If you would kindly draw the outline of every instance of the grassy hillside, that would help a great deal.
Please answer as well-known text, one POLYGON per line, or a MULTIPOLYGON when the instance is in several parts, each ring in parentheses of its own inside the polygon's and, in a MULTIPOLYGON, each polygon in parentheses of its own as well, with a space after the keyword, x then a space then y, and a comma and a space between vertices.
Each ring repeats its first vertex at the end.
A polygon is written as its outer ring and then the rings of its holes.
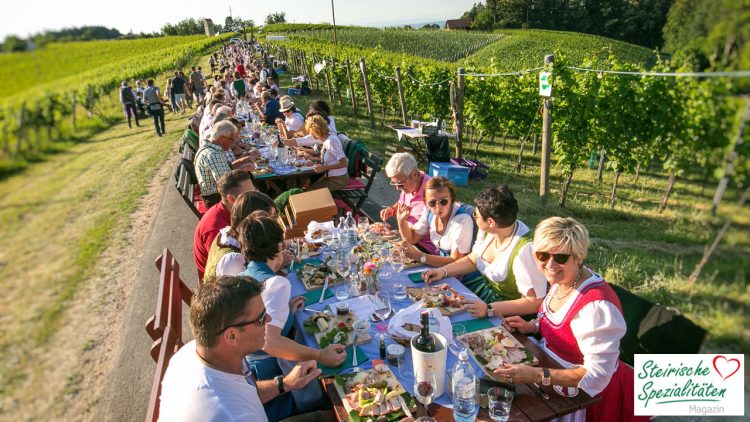
POLYGON ((469 67, 485 67, 494 60, 497 69, 504 70, 515 70, 538 67, 542 64, 544 55, 553 53, 557 48, 568 57, 573 64, 581 64, 585 57, 598 57, 605 58, 611 54, 619 61, 651 66, 655 61, 656 55, 651 51, 643 47, 628 43, 594 35, 557 31, 503 29, 495 32, 504 36, 499 40, 466 57, 461 63, 469 67))

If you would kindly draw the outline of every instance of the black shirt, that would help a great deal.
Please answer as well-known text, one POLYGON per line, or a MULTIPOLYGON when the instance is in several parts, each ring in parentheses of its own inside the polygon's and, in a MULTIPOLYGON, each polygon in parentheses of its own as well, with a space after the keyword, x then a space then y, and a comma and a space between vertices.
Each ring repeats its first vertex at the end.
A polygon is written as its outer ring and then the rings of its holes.
POLYGON ((180 77, 175 77, 172 82, 172 90, 174 94, 184 94, 185 92, 184 88, 185 82, 185 80, 180 77))

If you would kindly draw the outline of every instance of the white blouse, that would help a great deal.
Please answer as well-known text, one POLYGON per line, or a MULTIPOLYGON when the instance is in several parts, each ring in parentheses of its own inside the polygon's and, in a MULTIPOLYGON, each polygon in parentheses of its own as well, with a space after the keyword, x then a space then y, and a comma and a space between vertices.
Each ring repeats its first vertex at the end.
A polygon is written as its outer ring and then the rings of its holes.
MULTIPOLYGON (((342 158, 346 158, 341 142, 336 135, 332 134, 324 141, 321 153, 321 163, 324 165, 332 165, 338 163, 342 158)), ((327 171, 327 176, 331 177, 336 176, 342 176, 347 174, 348 170, 346 166, 340 168, 327 171)))
MULTIPOLYGON (((216 277, 227 276, 237 276, 246 269, 246 262, 243 254, 238 252, 229 252, 221 257, 218 262, 216 268, 216 277)), ((219 235, 219 244, 224 245, 232 246, 239 249, 240 245, 237 239, 228 235, 228 231, 232 227, 228 226, 220 230, 219 235)))
POLYGON ((289 315, 289 302, 291 295, 291 284, 287 278, 280 276, 274 276, 264 282, 264 288, 261 294, 262 299, 265 305, 267 314, 271 316, 271 321, 267 323, 283 330, 289 315))
MULTIPOLYGON (((516 220, 517 226, 512 242, 489 264, 481 258, 486 248, 494 241, 494 236, 486 234, 480 230, 472 252, 476 254, 476 267, 485 276, 495 282, 501 282, 507 279, 511 255, 521 237, 531 231, 521 220, 516 220)), ((543 298, 547 293, 547 282, 545 277, 539 269, 533 257, 532 245, 529 241, 518 252, 513 263, 513 271, 518 292, 525 296, 529 290, 533 289, 537 298, 543 298)))
MULTIPOLYGON (((582 367, 586 368, 586 373, 579 383, 578 388, 593 396, 600 393, 608 384, 617 367, 619 360, 619 349, 620 341, 626 332, 626 325, 623 315, 614 304, 603 300, 598 300, 589 303, 581 308, 577 314, 570 321, 570 328, 577 341, 580 350, 584 358, 582 367)), ((603 280, 601 276, 592 272, 592 276, 581 284, 568 298, 564 305, 554 312, 549 309, 549 303, 558 285, 553 285, 542 306, 546 317, 555 324, 560 324, 564 319, 582 288, 592 283, 603 280)), ((565 368, 573 368, 579 366, 564 360, 546 347, 546 341, 542 340, 542 348, 565 368)))
POLYGON ((287 129, 291 132, 296 132, 300 130, 304 125, 304 119, 302 115, 298 112, 294 112, 290 117, 285 117, 285 125, 287 129))
POLYGON ((447 226, 442 234, 437 233, 436 226, 436 217, 433 213, 432 221, 427 221, 431 212, 423 212, 421 218, 411 227, 416 233, 423 236, 429 231, 431 242, 440 249, 451 251, 455 250, 464 255, 468 254, 471 250, 471 246, 473 233, 473 217, 469 214, 465 214, 455 215, 461 205, 454 203, 451 215, 447 226))

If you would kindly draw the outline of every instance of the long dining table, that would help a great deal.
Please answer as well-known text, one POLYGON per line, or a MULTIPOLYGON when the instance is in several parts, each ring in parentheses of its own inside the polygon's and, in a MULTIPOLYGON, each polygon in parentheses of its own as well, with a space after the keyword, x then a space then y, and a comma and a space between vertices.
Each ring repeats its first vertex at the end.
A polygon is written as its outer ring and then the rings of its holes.
MULTIPOLYGON (((511 407, 510 420, 519 421, 546 421, 590 407, 599 401, 598 396, 592 397, 581 390, 575 397, 560 396, 552 387, 539 386, 549 398, 543 398, 536 386, 523 384, 514 384, 515 394, 511 407)), ((446 392, 432 401, 426 411, 438 421, 453 421, 452 406, 446 387, 446 392)), ((530 338, 520 333, 514 333, 515 337, 536 356, 541 367, 560 368, 559 364, 548 355, 530 338)), ((372 360, 380 359, 377 324, 370 324, 371 341, 358 346, 370 359, 358 366, 363 369, 372 368, 372 360)), ((407 348, 405 355, 405 366, 391 369, 407 392, 413 395, 413 368, 410 350, 407 348)), ((410 280, 408 274, 421 272, 429 268, 422 266, 407 269, 387 280, 381 280, 380 288, 390 291, 397 279, 406 287, 424 287, 425 283, 415 283, 410 280)), ((318 347, 315 338, 303 329, 303 323, 311 314, 303 309, 296 312, 296 340, 310 347, 318 347)), ((336 412, 339 421, 347 420, 348 416, 338 395, 333 386, 333 377, 323 378, 323 384, 336 412)), ((441 280, 468 299, 476 299, 475 295, 458 280, 452 277, 441 280)), ((294 271, 286 277, 290 280, 292 296, 303 294, 308 291, 294 271)), ((304 308, 322 311, 329 307, 333 308, 338 301, 334 295, 320 303, 316 301, 305 304, 304 308)), ((403 309, 415 303, 411 299, 397 300, 391 297, 394 312, 403 309)), ((466 311, 449 316, 452 324, 473 319, 466 311)), ((459 359, 452 353, 448 351, 446 368, 453 368, 459 359)), ((488 410, 482 407, 477 416, 477 421, 490 421, 488 410)), ((470 360, 478 377, 487 376, 483 369, 471 357, 470 360)), ((501 325, 501 320, 496 317, 489 319, 493 326, 501 325)), ((364 319, 368 315, 356 315, 364 319)), ((393 340, 388 339, 387 345, 393 340)), ((336 289, 337 285, 329 288, 336 289)), ((446 386, 448 382, 446 373, 446 386)))

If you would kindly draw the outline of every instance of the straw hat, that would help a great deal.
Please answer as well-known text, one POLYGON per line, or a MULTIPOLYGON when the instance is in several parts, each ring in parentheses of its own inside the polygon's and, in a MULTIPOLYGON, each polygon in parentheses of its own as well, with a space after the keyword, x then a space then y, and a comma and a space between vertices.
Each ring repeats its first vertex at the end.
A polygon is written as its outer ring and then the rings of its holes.
POLYGON ((280 105, 280 110, 281 112, 285 112, 289 110, 295 106, 294 102, 289 98, 285 96, 281 98, 280 105))

